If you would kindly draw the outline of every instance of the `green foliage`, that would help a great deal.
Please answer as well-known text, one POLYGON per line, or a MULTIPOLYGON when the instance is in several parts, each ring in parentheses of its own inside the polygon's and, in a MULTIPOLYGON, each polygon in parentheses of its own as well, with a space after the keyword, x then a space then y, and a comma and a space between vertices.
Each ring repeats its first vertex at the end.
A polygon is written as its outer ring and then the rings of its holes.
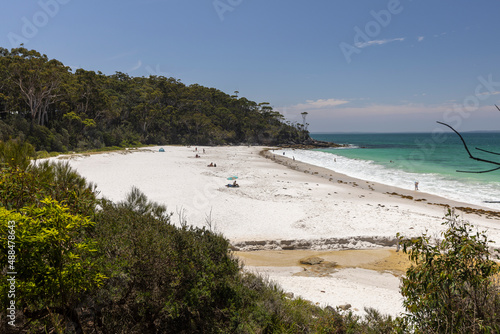
POLYGON ((25 170, 19 168, 5 167, 0 175, 0 206, 3 206, 9 210, 14 210, 19 209, 25 206, 36 205, 41 205, 41 201, 46 198, 52 198, 69 207, 72 213, 90 216, 94 214, 97 203, 96 194, 94 185, 88 182, 71 168, 68 163, 51 163, 46 161, 32 166, 25 170))
POLYGON ((381 315, 378 311, 372 308, 365 308, 366 315, 363 317, 357 316, 349 311, 338 312, 330 307, 327 307, 323 312, 322 316, 318 317, 316 321, 313 324, 311 333, 330 333, 383 334, 390 334, 395 333, 406 334, 407 332, 401 325, 401 319, 385 315, 381 315))
POLYGON ((167 214, 166 206, 158 204, 159 203, 149 201, 146 195, 140 191, 137 187, 132 187, 132 188, 129 194, 127 194, 126 199, 120 206, 130 210, 140 215, 146 215, 151 216, 158 219, 169 218, 171 214, 167 214))
POLYGON ((70 167, 69 163, 65 162, 59 162, 55 163, 47 161, 38 163, 29 170, 34 176, 38 188, 37 195, 46 194, 43 196, 48 196, 62 203, 68 207, 72 213, 76 213, 86 216, 93 216, 98 202, 97 197, 98 193, 94 184, 89 182, 70 167))
POLYGON ((104 201, 96 229, 96 233, 101 253, 108 255, 102 259, 106 273, 110 278, 104 289, 100 290, 95 298, 99 309, 98 320, 106 330, 118 333, 181 332, 203 332, 211 328, 215 331, 220 321, 226 317, 225 310, 233 295, 232 285, 239 274, 239 265, 228 253, 229 244, 225 239, 206 230, 185 227, 177 228, 169 223, 170 219, 162 207, 148 202, 145 196, 134 191, 127 202, 116 204, 104 201))
POLYGON ((47 159, 52 157, 56 157, 60 155, 61 155, 62 152, 56 152, 58 151, 50 152, 50 153, 46 151, 39 151, 37 152, 36 153, 36 158, 39 159, 47 159))
POLYGON ((483 232, 474 232, 473 226, 467 222, 459 221, 453 213, 449 212, 445 224, 448 228, 443 233, 443 240, 432 243, 430 237, 426 234, 417 238, 406 238, 399 236, 403 250, 414 263, 408 270, 402 284, 401 293, 405 299, 404 304, 409 313, 407 317, 408 324, 414 327, 415 331, 421 333, 491 333, 500 331, 500 290, 498 284, 494 284, 492 277, 499 273, 499 265, 493 261, 489 248, 489 241, 483 232))
MULTIPOLYGON (((87 291, 100 285, 105 277, 97 271, 91 253, 96 251, 96 244, 88 238, 87 232, 94 224, 89 220, 79 215, 72 215, 67 208, 50 199, 44 199, 39 207, 32 206, 23 208, 16 212, 10 211, 0 207, 0 261, 5 267, 9 264, 8 257, 8 230, 9 224, 13 224, 14 238, 14 247, 15 261, 9 271, 17 271, 15 277, 16 281, 15 300, 18 306, 24 305, 23 314, 29 318, 40 319, 47 315, 49 311, 60 314, 71 319, 73 309, 87 291)), ((3 278, 0 282, 0 297, 3 305, 7 304, 7 293, 9 289, 9 282, 3 278)))
MULTIPOLYGON (((7 233, 8 222, 15 222, 15 240, 16 302, 19 310, 17 319, 20 325, 29 321, 34 330, 57 328, 73 324, 75 329, 82 328, 75 307, 90 289, 97 288, 105 277, 96 270, 94 254, 96 247, 89 234, 95 224, 85 217, 94 215, 97 202, 94 186, 89 184, 66 164, 61 163, 53 164, 48 162, 26 166, 33 149, 28 146, 14 142, 7 142, 6 146, 10 155, 18 157, 12 161, 26 162, 4 166, 0 175, 0 263, 5 266, 8 252, 7 233)), ((0 289, 1 301, 6 302, 6 279, 2 279, 0 289)), ((4 274, 6 267, 1 268, 4 274)))
POLYGON ((38 195, 38 182, 32 173, 26 171, 19 168, 8 167, 3 169, 0 175, 0 205, 8 209, 8 210, 19 209, 27 205, 38 203, 44 198, 38 195))
POLYGON ((0 142, 0 166, 7 165, 13 168, 19 167, 21 169, 26 169, 29 165, 31 161, 30 160, 35 157, 35 151, 32 145, 26 142, 21 142, 20 138, 15 140, 10 140, 6 142, 0 142))

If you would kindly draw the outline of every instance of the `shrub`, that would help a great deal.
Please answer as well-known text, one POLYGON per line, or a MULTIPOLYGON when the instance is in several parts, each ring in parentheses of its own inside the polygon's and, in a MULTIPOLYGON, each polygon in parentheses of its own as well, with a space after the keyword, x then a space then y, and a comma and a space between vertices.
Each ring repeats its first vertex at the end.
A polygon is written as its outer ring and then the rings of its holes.
MULTIPOLYGON (((99 286, 105 277, 97 271, 91 255, 96 249, 95 243, 88 238, 86 231, 94 224, 89 220, 79 215, 72 215, 67 208, 50 199, 44 199, 39 207, 31 206, 20 209, 18 214, 0 207, 0 262, 11 272, 17 272, 10 277, 15 279, 15 295, 14 300, 19 310, 22 306, 22 315, 34 322, 31 326, 49 329, 58 326, 50 319, 60 319, 46 316, 53 314, 59 315, 62 321, 74 325, 75 331, 82 330, 76 308, 83 295, 89 290, 99 286), (14 258, 8 258, 8 254, 14 258)), ((8 292, 11 291, 9 282, 3 278, 0 282, 0 299, 3 305, 9 305, 8 292)), ((19 320, 16 325, 21 328, 23 323, 19 320)))
MULTIPOLYGON (((97 287, 105 277, 96 271, 94 263, 95 243, 88 238, 94 224, 86 217, 94 214, 97 202, 94 186, 89 184, 66 164, 52 164, 47 162, 22 168, 29 160, 25 153, 34 151, 28 146, 10 142, 15 162, 22 162, 3 167, 0 177, 0 259, 2 273, 6 272, 9 248, 8 237, 9 222, 15 222, 15 243, 10 246, 15 247, 16 295, 16 304, 18 308, 17 329, 25 326, 37 332, 45 332, 63 328, 67 325, 80 332, 81 326, 77 310, 78 304, 89 290, 97 287)), ((2 302, 6 301, 7 280, 3 279, 0 283, 0 298, 2 302)), ((5 322, 1 322, 0 331, 6 331, 5 322)), ((2 319, 6 313, 0 311, 2 319)))
POLYGON ((94 214, 97 203, 97 193, 93 184, 88 182, 70 167, 68 163, 51 163, 47 161, 31 166, 25 170, 18 168, 9 167, 5 168, 0 175, 0 206, 3 206, 10 210, 14 210, 19 209, 25 206, 36 205, 40 205, 41 201, 46 198, 51 198, 56 200, 67 206, 72 213, 90 216, 94 214))
POLYGON ((229 318, 227 311, 234 293, 232 286, 239 273, 239 263, 228 254, 229 243, 223 238, 205 229, 186 227, 178 228, 170 224, 170 216, 163 207, 149 202, 145 196, 135 190, 126 202, 115 204, 104 200, 96 228, 96 235, 102 257, 102 264, 110 278, 104 289, 100 290, 94 298, 96 305, 96 321, 106 331, 117 333, 145 333, 162 332, 166 333, 214 331, 229 318))
POLYGON ((488 239, 484 232, 474 232, 474 227, 470 223, 461 221, 450 211, 444 224, 448 227, 443 233, 443 240, 432 243, 430 239, 426 234, 417 238, 406 238, 399 236, 404 251, 414 263, 408 270, 402 284, 401 293, 405 299, 404 304, 409 313, 406 319, 407 323, 417 332, 424 333, 487 333, 500 332, 500 294, 499 286, 493 283, 492 277, 499 272, 499 265, 492 260, 493 256, 490 252, 488 239))
POLYGON ((10 140, 6 142, 0 142, 0 164, 9 166, 14 168, 18 167, 23 170, 27 168, 30 165, 31 159, 35 157, 35 151, 32 145, 26 142, 22 142, 19 138, 14 140, 10 140))

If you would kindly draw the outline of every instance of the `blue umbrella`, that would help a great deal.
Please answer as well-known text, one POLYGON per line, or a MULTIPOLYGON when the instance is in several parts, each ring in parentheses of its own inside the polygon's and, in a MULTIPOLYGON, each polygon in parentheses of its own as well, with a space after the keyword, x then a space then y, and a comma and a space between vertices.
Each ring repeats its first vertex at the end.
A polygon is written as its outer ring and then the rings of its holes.
POLYGON ((235 180, 239 178, 236 176, 230 176, 232 177, 228 177, 227 180, 235 180))

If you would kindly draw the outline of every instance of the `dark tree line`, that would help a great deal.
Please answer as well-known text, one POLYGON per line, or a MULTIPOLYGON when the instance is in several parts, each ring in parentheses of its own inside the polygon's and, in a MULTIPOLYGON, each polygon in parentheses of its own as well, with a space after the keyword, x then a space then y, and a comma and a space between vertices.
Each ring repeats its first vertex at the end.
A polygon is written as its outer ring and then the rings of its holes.
POLYGON ((187 86, 177 79, 160 76, 134 77, 118 72, 113 75, 79 69, 73 72, 62 63, 36 51, 21 47, 9 50, 0 47, 0 141, 20 137, 27 140, 35 146, 37 150, 56 151, 79 150, 139 144, 204 144, 209 145, 232 144, 264 144, 297 143, 309 139, 309 135, 302 125, 285 122, 283 116, 266 103, 257 103, 236 95, 229 95, 217 89, 204 87, 196 84, 187 86))

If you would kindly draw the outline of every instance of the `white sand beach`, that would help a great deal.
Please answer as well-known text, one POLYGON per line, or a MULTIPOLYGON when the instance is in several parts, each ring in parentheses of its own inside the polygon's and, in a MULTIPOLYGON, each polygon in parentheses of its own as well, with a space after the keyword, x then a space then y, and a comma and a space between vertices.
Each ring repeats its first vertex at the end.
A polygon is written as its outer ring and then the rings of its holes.
MULTIPOLYGON (((228 238, 248 270, 256 271, 279 283, 284 290, 323 306, 351 305, 355 313, 362 315, 364 307, 373 307, 384 313, 394 315, 404 311, 399 293, 400 278, 405 262, 404 254, 395 252, 396 232, 410 237, 424 233, 438 237, 446 210, 441 204, 482 209, 468 204, 454 202, 410 189, 401 189, 351 178, 333 171, 308 165, 268 152, 266 157, 260 154, 264 147, 196 147, 163 146, 165 152, 159 152, 160 146, 112 153, 65 156, 51 159, 67 159, 78 172, 96 185, 100 195, 115 201, 123 200, 132 187, 136 186, 152 200, 164 204, 174 213, 173 220, 178 223, 180 214, 192 225, 205 227, 210 220, 211 228, 228 238), (317 267, 299 264, 299 259, 316 256, 325 260, 317 267), (239 188, 226 188, 229 176, 238 176, 239 188), (353 255, 343 250, 364 250, 353 255), (399 262, 399 266, 387 265, 389 260, 399 262), (335 261, 340 267, 328 266, 335 261), (218 167, 206 167, 213 162, 218 167)), ((497 218, 486 214, 456 212, 486 232, 490 238, 500 244, 500 224, 497 218)))

